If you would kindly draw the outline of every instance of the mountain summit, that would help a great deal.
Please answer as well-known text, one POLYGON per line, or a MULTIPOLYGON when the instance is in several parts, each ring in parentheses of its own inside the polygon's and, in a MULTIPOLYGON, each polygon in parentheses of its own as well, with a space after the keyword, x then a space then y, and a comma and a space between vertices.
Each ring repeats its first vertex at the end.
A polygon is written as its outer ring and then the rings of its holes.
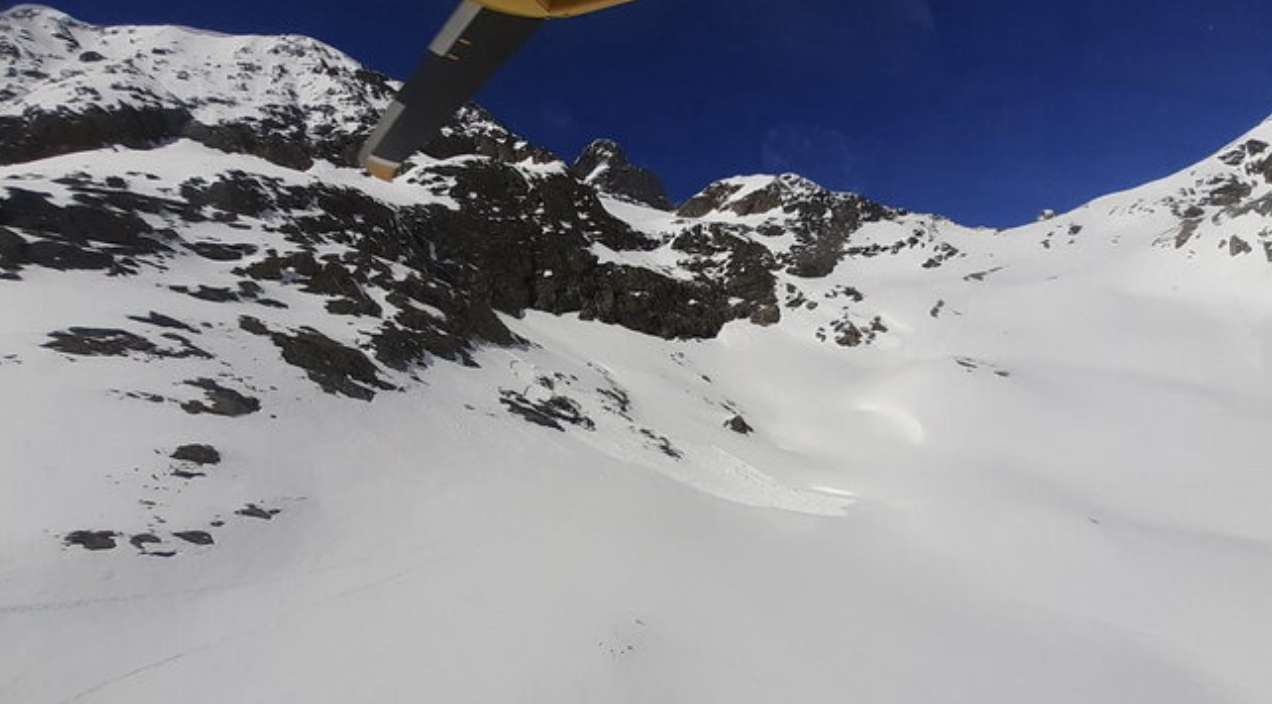
POLYGON ((1266 699, 1272 611, 1266 432, 1272 425, 1272 121, 1261 125, 1188 170, 1016 229, 989 231, 831 191, 793 174, 724 177, 672 211, 652 173, 632 166, 616 143, 597 141, 571 166, 471 105, 390 185, 349 165, 396 84, 311 38, 225 36, 176 27, 96 27, 26 4, 0 13, 0 584, 0 698, 16 702, 585 702, 589 701, 876 702, 1259 704, 1266 699))
POLYGON ((590 142, 571 167, 573 174, 586 184, 594 185, 601 193, 663 210, 672 210, 672 205, 657 174, 650 170, 632 165, 622 147, 612 140, 603 139, 590 142))

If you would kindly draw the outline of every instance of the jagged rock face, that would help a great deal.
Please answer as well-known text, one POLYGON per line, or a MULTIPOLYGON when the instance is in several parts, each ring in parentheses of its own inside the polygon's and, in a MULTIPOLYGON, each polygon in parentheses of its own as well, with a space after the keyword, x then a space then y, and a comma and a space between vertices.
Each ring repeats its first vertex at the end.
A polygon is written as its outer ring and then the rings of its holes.
POLYGON ((849 253, 847 246, 852 235, 864 225, 894 219, 902 215, 903 211, 887 208, 855 194, 831 192, 804 178, 791 174, 773 177, 753 177, 729 179, 712 184, 677 209, 679 217, 701 219, 722 216, 747 219, 748 225, 761 234, 794 233, 797 243, 780 257, 779 263, 795 276, 817 278, 828 276, 849 253))
POLYGON ((419 214, 426 220, 420 224, 440 257, 467 263, 465 284, 469 289, 489 292, 491 305, 498 311, 518 315, 528 308, 555 313, 579 312, 584 318, 601 320, 662 337, 713 337, 731 317, 725 301, 724 287, 715 282, 684 282, 641 269, 600 263, 589 247, 598 243, 616 251, 652 249, 658 245, 606 212, 593 191, 562 171, 527 180, 516 168, 497 162, 485 162, 456 168, 444 167, 440 171, 455 179, 454 193, 482 194, 458 211, 434 209, 419 214))
POLYGON ((460 109, 452 120, 424 150, 427 155, 439 159, 472 155, 481 156, 508 163, 527 162, 544 166, 559 161, 558 157, 547 150, 532 144, 512 134, 484 109, 470 104, 460 109))
POLYGON ((632 165, 621 146, 610 140, 595 140, 586 147, 571 167, 571 172, 580 180, 609 195, 663 210, 671 210, 673 206, 667 196, 660 178, 651 170, 632 165))

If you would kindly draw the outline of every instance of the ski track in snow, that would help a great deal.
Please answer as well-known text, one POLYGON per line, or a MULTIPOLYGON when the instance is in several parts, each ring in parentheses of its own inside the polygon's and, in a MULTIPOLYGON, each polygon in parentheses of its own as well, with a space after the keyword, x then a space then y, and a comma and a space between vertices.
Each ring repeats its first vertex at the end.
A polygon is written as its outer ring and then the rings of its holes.
MULTIPOLYGON (((237 632, 225 637, 200 644, 192 648, 146 664, 94 685, 62 701, 57 704, 70 704, 90 698, 113 686, 190 657, 202 654, 229 645, 235 641, 269 629, 277 623, 302 616, 306 612, 319 608, 327 604, 376 589, 409 576, 430 565, 438 563, 435 559, 414 564, 383 577, 377 578, 333 595, 273 616, 255 628, 237 632)), ((215 587, 187 592, 182 596, 195 595, 201 593, 224 591, 225 587, 215 587)), ((237 586, 244 587, 261 586, 264 582, 237 586)), ((136 597, 128 600, 152 598, 157 597, 136 597)), ((92 605, 99 605, 107 602, 101 601, 92 605)))

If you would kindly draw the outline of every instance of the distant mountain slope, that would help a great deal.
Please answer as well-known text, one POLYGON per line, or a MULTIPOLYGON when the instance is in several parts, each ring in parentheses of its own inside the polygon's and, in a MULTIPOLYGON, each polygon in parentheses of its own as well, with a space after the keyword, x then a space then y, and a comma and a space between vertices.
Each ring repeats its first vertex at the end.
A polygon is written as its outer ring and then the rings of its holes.
POLYGON ((617 144, 599 141, 571 166, 469 106, 393 185, 363 176, 350 159, 395 85, 325 45, 303 37, 233 37, 173 27, 97 27, 30 4, 0 14, 0 498, 0 702, 692 702, 1261 703, 1272 686, 1264 656, 1272 647, 1272 480, 1264 455, 1272 403, 1272 120, 1186 171, 1020 228, 992 232, 830 191, 795 174, 726 177, 672 210, 652 173, 631 166, 617 144))

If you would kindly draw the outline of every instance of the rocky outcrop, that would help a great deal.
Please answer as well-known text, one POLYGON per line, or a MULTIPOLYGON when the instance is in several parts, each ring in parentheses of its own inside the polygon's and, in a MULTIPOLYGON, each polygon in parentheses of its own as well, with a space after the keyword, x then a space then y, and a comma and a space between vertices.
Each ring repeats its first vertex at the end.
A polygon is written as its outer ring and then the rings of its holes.
POLYGON ((192 118, 187 109, 125 105, 109 108, 91 106, 82 112, 38 112, 22 116, 0 116, 0 164, 22 163, 69 153, 94 150, 109 146, 145 149, 176 138, 191 124, 192 118))
POLYGON ((760 176, 730 179, 714 183, 686 202, 676 212, 683 218, 713 220, 746 218, 747 225, 761 235, 790 233, 796 237, 797 243, 781 256, 779 264, 792 275, 808 278, 825 277, 850 253, 849 242, 853 234, 866 224, 898 218, 904 211, 888 208, 855 194, 832 192, 807 179, 791 174, 785 174, 773 177, 760 176))

